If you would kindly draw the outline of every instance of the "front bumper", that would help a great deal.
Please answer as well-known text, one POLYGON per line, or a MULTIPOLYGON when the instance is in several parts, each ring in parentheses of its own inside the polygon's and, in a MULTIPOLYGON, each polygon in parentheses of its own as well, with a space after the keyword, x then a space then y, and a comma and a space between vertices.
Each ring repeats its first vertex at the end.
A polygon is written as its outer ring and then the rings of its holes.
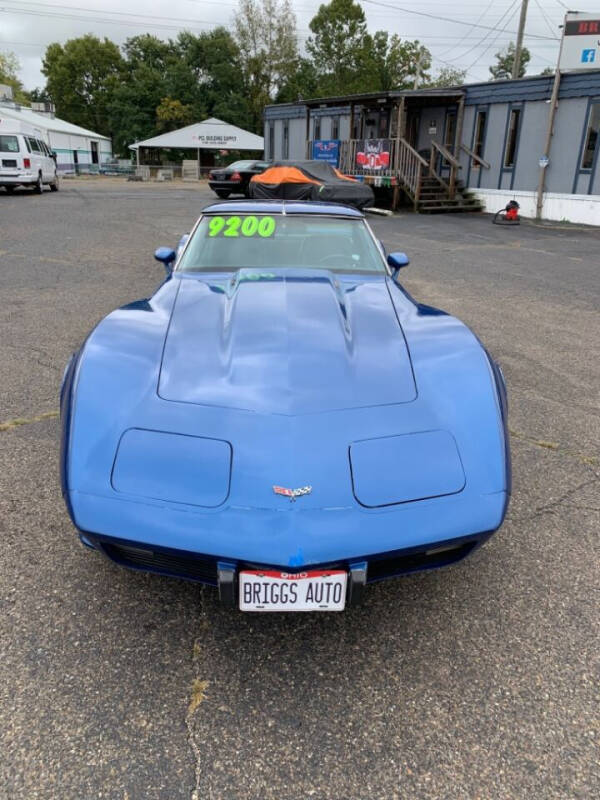
MULTIPOLYGON (((115 563, 133 569, 190 580, 217 587, 222 600, 230 604, 237 604, 237 575, 240 569, 284 569, 288 572, 301 572, 302 568, 293 569, 283 565, 256 563, 178 550, 92 534, 80 532, 81 541, 87 546, 98 550, 115 563)), ((493 530, 479 534, 386 553, 371 554, 361 557, 320 564, 311 564, 310 569, 343 568, 350 574, 348 603, 356 605, 362 593, 362 586, 413 572, 438 568, 453 564, 463 559, 480 546, 492 535, 493 530)))

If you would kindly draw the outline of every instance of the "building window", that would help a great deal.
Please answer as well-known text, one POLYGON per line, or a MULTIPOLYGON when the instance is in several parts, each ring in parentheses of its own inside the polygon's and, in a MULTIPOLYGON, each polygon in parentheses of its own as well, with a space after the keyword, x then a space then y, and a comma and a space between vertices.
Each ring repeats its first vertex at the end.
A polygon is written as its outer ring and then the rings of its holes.
POLYGON ((333 116, 331 122, 331 139, 335 140, 339 139, 339 126, 340 118, 337 116, 333 116))
MULTIPOLYGON (((476 117, 475 132, 473 149, 476 155, 482 158, 484 149, 484 140, 487 115, 487 111, 479 111, 476 117)), ((477 169, 481 168, 479 162, 473 161, 473 168, 477 169)))
POLYGON ((453 155, 454 153, 455 140, 456 132, 457 114, 453 110, 447 113, 445 124, 444 139, 444 145, 453 155))
POLYGON ((289 121, 285 120, 282 127, 282 158, 285 160, 289 158, 289 121))
POLYGON ((314 132, 313 139, 316 140, 320 140, 321 136, 321 121, 320 117, 315 117, 314 122, 314 132))
POLYGON ((268 157, 270 160, 274 160, 274 122, 269 122, 268 127, 268 157))
POLYGON ((595 154, 598 148, 598 142, 600 135, 600 103, 593 103, 590 107, 584 148, 582 156, 581 169, 591 169, 593 166, 595 154))
POLYGON ((504 162, 504 168, 513 168, 515 163, 517 145, 518 139, 521 110, 519 109, 511 109, 510 115, 504 162))

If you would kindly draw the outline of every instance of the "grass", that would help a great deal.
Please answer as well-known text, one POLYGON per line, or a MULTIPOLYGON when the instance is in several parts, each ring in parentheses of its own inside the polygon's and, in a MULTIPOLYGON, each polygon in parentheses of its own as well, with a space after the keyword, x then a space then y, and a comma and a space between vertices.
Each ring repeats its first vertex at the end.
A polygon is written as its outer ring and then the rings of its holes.
POLYGON ((188 708, 188 715, 192 716, 206 698, 206 693, 209 683, 207 680, 203 680, 196 678, 193 682, 190 702, 188 708))
POLYGON ((59 410, 55 410, 47 412, 28 418, 16 418, 2 422, 0 422, 0 432, 11 430, 20 426, 38 422, 51 418, 55 418, 59 416, 59 410))

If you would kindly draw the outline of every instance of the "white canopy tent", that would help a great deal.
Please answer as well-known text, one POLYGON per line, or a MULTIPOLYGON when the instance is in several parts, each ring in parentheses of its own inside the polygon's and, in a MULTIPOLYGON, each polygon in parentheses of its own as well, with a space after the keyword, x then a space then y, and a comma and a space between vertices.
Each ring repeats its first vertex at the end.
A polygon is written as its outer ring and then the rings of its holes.
POLYGON ((157 148, 192 149, 196 150, 199 158, 201 149, 252 150, 263 152, 264 148, 264 138, 218 119, 210 118, 201 122, 145 140, 131 144, 129 148, 136 151, 136 160, 139 165, 139 148, 157 148))

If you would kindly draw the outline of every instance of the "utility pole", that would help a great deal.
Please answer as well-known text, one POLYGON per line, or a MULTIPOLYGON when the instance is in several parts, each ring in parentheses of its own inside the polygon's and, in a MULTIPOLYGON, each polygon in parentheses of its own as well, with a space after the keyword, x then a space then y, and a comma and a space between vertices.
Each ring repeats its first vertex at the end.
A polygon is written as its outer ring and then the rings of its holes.
POLYGON ((544 167, 540 161, 539 179, 538 182, 536 208, 536 219, 541 219, 543 208, 543 200, 545 188, 546 176, 552 142, 554 123, 558 99, 561 76, 560 70, 565 28, 566 28, 567 17, 565 14, 563 25, 558 57, 550 103, 547 128, 543 154, 546 160, 544 167))
POLYGON ((519 77, 519 73, 521 62, 521 57, 522 53, 524 32, 525 28, 528 4, 528 0, 522 0, 516 46, 512 72, 512 78, 514 79, 519 77))

